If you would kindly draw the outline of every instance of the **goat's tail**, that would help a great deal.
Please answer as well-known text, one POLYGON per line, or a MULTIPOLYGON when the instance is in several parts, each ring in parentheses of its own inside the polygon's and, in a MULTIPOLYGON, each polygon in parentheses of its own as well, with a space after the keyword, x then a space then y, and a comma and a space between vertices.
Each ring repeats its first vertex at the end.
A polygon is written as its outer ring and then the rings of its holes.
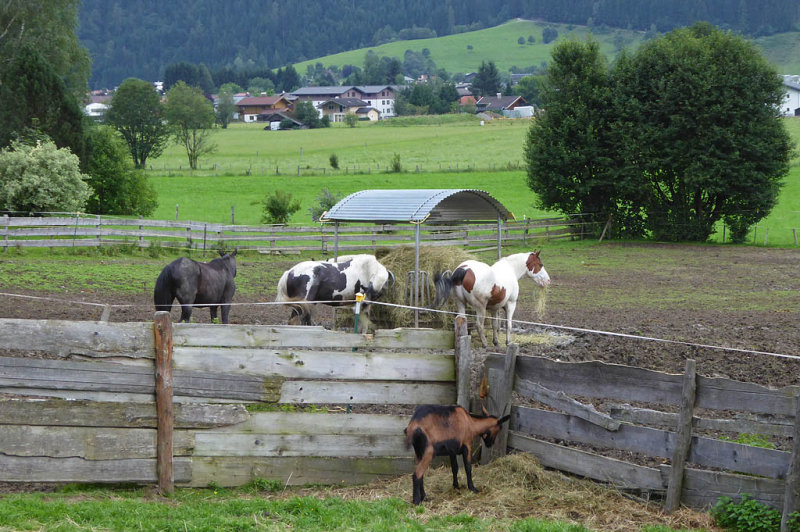
POLYGON ((174 298, 173 287, 173 282, 170 265, 167 265, 160 273, 156 281, 154 291, 154 303, 156 311, 163 311, 170 312, 174 298))
POLYGON ((405 443, 406 449, 410 449, 413 446, 417 459, 420 459, 423 455, 427 446, 428 440, 427 435, 421 427, 417 426, 411 426, 411 425, 404 430, 405 436, 405 443), (410 427, 412 430, 408 431, 410 427))

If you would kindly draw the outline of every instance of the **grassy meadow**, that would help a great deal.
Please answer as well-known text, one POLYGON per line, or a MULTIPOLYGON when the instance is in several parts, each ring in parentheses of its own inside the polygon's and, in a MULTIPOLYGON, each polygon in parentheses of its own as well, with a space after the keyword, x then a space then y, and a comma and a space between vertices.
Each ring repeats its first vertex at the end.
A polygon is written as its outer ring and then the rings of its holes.
MULTIPOLYGON (((312 224, 309 212, 323 189, 344 195, 369 188, 474 188, 487 191, 505 205, 518 219, 543 217, 554 215, 536 207, 536 198, 527 186, 523 157, 525 137, 530 122, 526 120, 497 120, 483 123, 473 116, 449 116, 426 121, 418 118, 400 119, 375 124, 359 123, 355 129, 337 125, 328 129, 285 131, 266 131, 259 124, 235 124, 214 134, 217 152, 202 159, 198 171, 188 171, 186 154, 173 144, 159 158, 148 161, 148 176, 158 192, 159 206, 150 218, 175 220, 177 210, 178 219, 229 224, 233 207, 235 224, 259 224, 263 208, 260 200, 277 190, 285 190, 301 203, 301 209, 291 217, 291 224, 312 224), (388 173, 389 164, 395 155, 400 156, 402 173, 388 173), (339 170, 331 169, 330 156, 336 154, 339 170)), ((750 242, 780 246, 794 245, 793 229, 800 231, 800 157, 797 153, 776 207, 751 235, 750 242)), ((783 122, 800 147, 800 120, 789 118, 783 122)), ((722 241, 721 227, 714 240, 722 241)))
MULTIPOLYGON (((430 50, 430 56, 438 68, 442 68, 451 73, 467 73, 477 71, 482 61, 494 61, 500 71, 507 71, 514 66, 524 69, 533 66, 539 66, 551 60, 551 50, 557 41, 544 44, 541 33, 545 27, 554 27, 558 32, 558 40, 567 39, 584 40, 590 35, 600 44, 600 50, 609 60, 613 60, 619 50, 619 45, 633 51, 643 42, 644 32, 623 29, 591 28, 581 25, 554 24, 517 19, 495 27, 435 38, 400 41, 335 54, 297 63, 293 66, 303 75, 309 66, 318 62, 326 66, 342 66, 348 64, 362 67, 368 49, 380 56, 403 58, 406 50, 420 52, 424 49, 430 50), (527 43, 528 36, 534 36, 535 43, 527 43), (519 37, 525 38, 525 44, 518 44, 519 37)), ((781 74, 800 74, 800 32, 796 31, 756 38, 754 42, 781 74)))

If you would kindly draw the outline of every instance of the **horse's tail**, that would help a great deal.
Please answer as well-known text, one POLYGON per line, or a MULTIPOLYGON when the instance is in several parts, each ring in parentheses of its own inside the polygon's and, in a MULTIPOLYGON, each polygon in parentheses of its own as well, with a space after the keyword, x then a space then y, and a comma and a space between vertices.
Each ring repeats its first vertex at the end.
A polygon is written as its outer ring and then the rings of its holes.
POLYGON ((156 281, 154 291, 154 302, 156 311, 163 311, 170 312, 174 298, 173 287, 173 280, 171 272, 171 265, 167 265, 160 273, 156 281))
POLYGON ((452 272, 448 270, 444 272, 436 272, 434 275, 434 283, 436 295, 432 305, 433 308, 438 308, 449 299, 453 284, 452 272))

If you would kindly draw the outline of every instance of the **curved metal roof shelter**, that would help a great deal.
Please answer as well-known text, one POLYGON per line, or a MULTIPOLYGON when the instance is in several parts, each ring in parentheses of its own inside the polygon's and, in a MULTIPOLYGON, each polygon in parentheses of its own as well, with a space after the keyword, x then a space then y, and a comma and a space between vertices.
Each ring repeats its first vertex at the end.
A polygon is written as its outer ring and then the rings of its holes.
MULTIPOLYGON (((405 189, 385 190, 373 189, 360 191, 349 195, 340 201, 320 217, 320 221, 334 222, 336 226, 334 256, 338 258, 338 226, 340 222, 365 222, 382 223, 403 222, 415 224, 414 306, 419 307, 420 281, 419 259, 420 237, 420 224, 427 223, 462 221, 497 221, 497 238, 498 260, 501 252, 501 222, 514 217, 502 204, 485 191, 473 189, 405 189)), ((414 314, 415 327, 419 325, 418 311, 415 307, 414 314)))
POLYGON ((372 222, 376 223, 395 222, 409 222, 414 223, 460 221, 487 221, 506 220, 514 216, 502 204, 485 191, 470 189, 407 189, 383 190, 374 189, 360 191, 349 195, 340 201, 321 217, 321 221, 346 222, 372 222))

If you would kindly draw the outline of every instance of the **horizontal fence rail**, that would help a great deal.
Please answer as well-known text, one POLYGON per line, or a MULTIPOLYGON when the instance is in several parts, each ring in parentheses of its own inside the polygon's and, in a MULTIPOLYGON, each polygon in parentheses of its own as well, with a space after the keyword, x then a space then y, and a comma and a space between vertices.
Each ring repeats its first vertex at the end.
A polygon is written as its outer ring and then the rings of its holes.
MULTIPOLYGON (((332 255, 338 242, 338 251, 358 251, 373 250, 379 247, 414 246, 414 228, 411 224, 341 225, 337 229, 331 224, 322 224, 316 227, 227 225, 198 222, 114 218, 101 216, 49 217, 15 217, 4 215, 0 220, 0 232, 4 252, 10 247, 93 247, 117 245, 176 247, 203 250, 225 246, 256 250, 265 253, 289 253, 305 251, 319 251, 332 255)), ((502 223, 501 238, 503 242, 524 244, 529 241, 580 238, 594 229, 594 223, 563 218, 545 218, 502 223)), ((485 247, 497 245, 497 224, 465 224, 421 225, 421 244, 428 246, 444 246, 485 247)))

